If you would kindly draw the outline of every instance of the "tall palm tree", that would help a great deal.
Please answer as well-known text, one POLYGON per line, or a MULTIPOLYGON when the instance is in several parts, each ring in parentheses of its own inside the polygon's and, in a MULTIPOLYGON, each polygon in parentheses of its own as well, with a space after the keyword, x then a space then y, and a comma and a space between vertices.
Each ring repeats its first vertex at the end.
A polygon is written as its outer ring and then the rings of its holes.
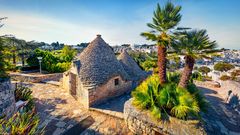
POLYGON ((184 55, 185 63, 184 69, 182 73, 180 81, 178 85, 179 87, 186 88, 190 79, 195 62, 195 59, 198 58, 209 58, 207 55, 216 51, 215 49, 217 46, 216 41, 212 41, 210 40, 206 30, 193 30, 185 31, 187 30, 184 31, 176 32, 175 35, 180 38, 176 39, 178 40, 173 41, 172 46, 178 53, 184 55))
POLYGON ((146 40, 151 40, 155 42, 158 48, 158 67, 160 82, 160 84, 162 84, 166 83, 166 64, 167 60, 166 57, 167 47, 171 46, 170 45, 171 37, 172 36, 171 31, 172 30, 178 25, 181 19, 181 13, 180 15, 181 6, 175 6, 170 2, 168 2, 162 9, 158 3, 156 11, 154 11, 153 21, 152 23, 148 23, 147 26, 151 28, 153 30, 149 32, 144 32, 140 34, 148 39, 146 40))

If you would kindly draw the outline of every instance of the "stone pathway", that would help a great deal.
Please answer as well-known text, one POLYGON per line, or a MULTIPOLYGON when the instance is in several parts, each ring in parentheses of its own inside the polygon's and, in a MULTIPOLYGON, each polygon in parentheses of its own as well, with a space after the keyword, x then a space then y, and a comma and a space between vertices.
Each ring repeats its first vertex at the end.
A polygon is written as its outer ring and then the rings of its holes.
POLYGON ((38 83, 34 83, 30 87, 33 91, 33 95, 36 100, 36 108, 41 120, 40 128, 41 127, 46 127, 46 135, 51 134, 55 135, 60 134, 71 128, 80 122, 84 119, 89 116, 89 115, 86 110, 82 109, 83 108, 72 96, 68 94, 62 89, 53 85, 47 84, 38 83))
POLYGON ((79 102, 61 88, 50 84, 38 83, 29 83, 28 85, 33 91, 33 95, 36 100, 36 108, 41 120, 40 127, 45 127, 45 135, 58 135, 62 134, 67 135, 92 134, 90 135, 99 134, 110 134, 108 135, 117 134, 132 134, 126 126, 124 120, 101 113, 94 111, 88 111, 83 108, 79 103, 79 102))
POLYGON ((224 98, 219 95, 218 92, 219 90, 220 92, 221 88, 216 88, 202 85, 198 85, 198 86, 202 91, 206 97, 209 102, 211 106, 206 114, 203 114, 202 118, 206 123, 206 129, 208 134, 213 134, 213 135, 217 134, 234 135, 239 135, 240 133, 240 115, 232 109, 224 102, 224 98))

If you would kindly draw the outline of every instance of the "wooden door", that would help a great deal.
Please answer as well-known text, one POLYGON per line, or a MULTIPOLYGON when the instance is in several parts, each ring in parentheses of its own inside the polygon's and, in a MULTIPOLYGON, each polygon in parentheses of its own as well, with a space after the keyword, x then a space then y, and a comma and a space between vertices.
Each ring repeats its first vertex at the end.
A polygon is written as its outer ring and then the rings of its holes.
POLYGON ((76 87, 77 83, 76 84, 77 75, 76 74, 70 73, 70 94, 72 95, 76 95, 76 91, 77 85, 76 87))

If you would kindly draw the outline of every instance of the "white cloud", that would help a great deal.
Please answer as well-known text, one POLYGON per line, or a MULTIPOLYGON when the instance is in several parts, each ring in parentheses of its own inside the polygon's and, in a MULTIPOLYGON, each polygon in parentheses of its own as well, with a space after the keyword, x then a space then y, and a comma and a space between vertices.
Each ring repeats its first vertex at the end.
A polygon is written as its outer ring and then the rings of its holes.
POLYGON ((145 22, 139 25, 139 23, 133 22, 126 26, 116 24, 115 22, 111 22, 110 19, 108 23, 104 23, 92 22, 90 25, 85 22, 79 22, 78 24, 64 21, 43 16, 39 16, 28 13, 7 11, 0 11, 0 16, 7 16, 8 19, 4 21, 5 25, 0 31, 0 34, 12 34, 19 38, 27 40, 32 40, 48 42, 49 43, 57 41, 68 44, 75 44, 83 42, 89 42, 94 39, 96 34, 102 34, 105 41, 112 45, 126 43, 143 43, 147 41, 139 35, 141 31, 146 28, 145 22))
MULTIPOLYGON (((140 16, 134 18, 138 18, 137 19, 127 23, 123 23, 115 21, 110 18, 98 17, 97 21, 89 22, 85 21, 77 23, 73 23, 70 19, 69 21, 50 18, 45 16, 39 16, 34 14, 21 12, 8 11, 0 9, 0 17, 6 16, 9 18, 4 21, 5 25, 0 31, 0 35, 7 34, 12 34, 19 38, 27 40, 32 40, 48 42, 49 43, 58 41, 62 43, 71 44, 77 44, 83 42, 89 42, 94 39, 96 34, 101 34, 105 41, 112 45, 127 43, 141 43, 149 43, 144 38, 140 36, 140 33, 144 31, 149 30, 146 25, 147 21, 151 21, 151 15, 150 10, 147 14, 142 11, 136 11, 140 13, 135 13, 140 16)), ((227 25, 213 24, 216 22, 211 22, 205 18, 196 17, 192 18, 188 17, 182 19, 182 26, 189 26, 195 28, 200 28, 207 29, 209 34, 211 38, 219 43, 220 47, 231 48, 235 48, 239 49, 238 43, 240 43, 240 39, 238 35, 240 28, 235 26, 227 25)))

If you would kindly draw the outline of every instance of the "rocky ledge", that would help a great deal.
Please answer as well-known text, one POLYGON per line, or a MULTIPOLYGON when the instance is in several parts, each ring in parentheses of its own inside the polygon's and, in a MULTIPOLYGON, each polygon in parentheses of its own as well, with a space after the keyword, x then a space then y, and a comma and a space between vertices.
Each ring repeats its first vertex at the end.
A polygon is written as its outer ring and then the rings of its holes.
POLYGON ((0 81, 0 117, 6 116, 9 117, 15 112, 15 102, 14 91, 11 87, 11 82, 9 78, 7 78, 5 79, 0 81))
POLYGON ((138 134, 142 134, 155 135, 160 134, 179 135, 183 135, 181 134, 188 135, 196 134, 200 135, 204 135, 206 134, 205 130, 201 127, 199 121, 195 120, 188 120, 186 121, 170 117, 169 120, 158 120, 160 121, 155 120, 150 116, 149 112, 135 108, 132 104, 132 98, 125 103, 124 108, 124 118, 126 123, 128 127, 133 133, 138 134))

